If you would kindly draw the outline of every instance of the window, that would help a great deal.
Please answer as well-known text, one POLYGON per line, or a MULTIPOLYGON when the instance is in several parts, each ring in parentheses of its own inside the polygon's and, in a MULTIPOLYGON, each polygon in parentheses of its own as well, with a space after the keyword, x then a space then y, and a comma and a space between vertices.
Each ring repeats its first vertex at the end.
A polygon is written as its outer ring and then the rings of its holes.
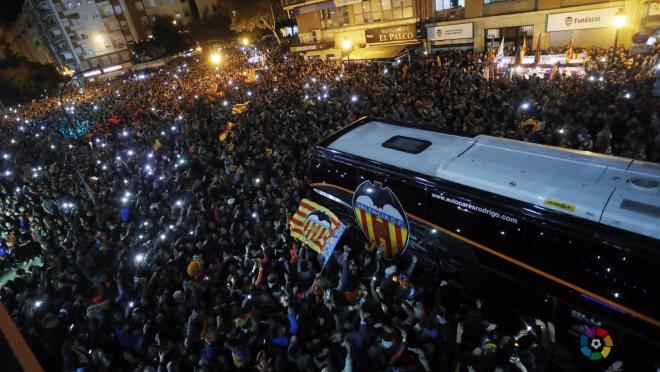
POLYGON ((431 145, 431 141, 422 140, 414 138, 403 136, 398 135, 392 137, 383 143, 382 146, 388 148, 409 153, 414 154, 419 154, 431 145))
POLYGON ((435 9, 436 11, 440 11, 457 8, 461 8, 465 6, 465 0, 435 0, 435 9))
POLYGON ((155 0, 146 0, 146 7, 148 8, 152 8, 156 7, 156 3, 155 0))
POLYGON ((149 21, 147 16, 142 16, 141 19, 141 24, 144 26, 149 26, 149 21))
POLYGON ((405 18, 409 18, 413 16, 412 4, 412 0, 370 0, 352 5, 355 18, 355 24, 362 24, 367 23, 401 19, 405 18))
POLYGON ((320 11, 321 25, 322 28, 335 28, 344 26, 348 26, 350 24, 348 6, 341 6, 343 7, 336 8, 324 9, 320 11))
POLYGON ((533 44, 533 34, 534 32, 533 25, 526 25, 524 26, 512 27, 496 28, 486 29, 484 43, 486 49, 494 49, 498 47, 500 42, 504 37, 505 49, 511 52, 516 48, 516 40, 520 43, 524 34, 527 38, 526 43, 529 49, 533 44))
POLYGON ((114 5, 114 10, 117 15, 119 15, 123 13, 121 6, 117 5, 115 7, 114 5))
POLYGON ((144 7, 141 1, 137 1, 135 5, 136 5, 136 9, 139 11, 144 10, 144 7))

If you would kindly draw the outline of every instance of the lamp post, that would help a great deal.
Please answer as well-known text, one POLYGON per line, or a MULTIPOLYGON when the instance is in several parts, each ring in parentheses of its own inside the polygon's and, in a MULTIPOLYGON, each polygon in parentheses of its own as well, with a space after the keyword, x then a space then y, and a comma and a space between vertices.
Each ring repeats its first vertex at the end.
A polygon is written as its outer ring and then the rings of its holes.
POLYGON ((221 62, 221 56, 219 53, 215 52, 210 55, 210 59, 211 63, 217 67, 221 62))
POLYGON ((243 37, 241 41, 242 45, 245 47, 247 47, 249 45, 250 41, 247 37, 243 37))
POLYGON ((353 46, 352 41, 348 39, 344 39, 341 45, 341 47, 342 51, 346 54, 347 58, 347 63, 350 63, 350 53, 352 50, 353 46))
POLYGON ((613 18, 614 25, 616 29, 614 43, 612 59, 612 63, 616 60, 616 56, 618 45, 619 30, 625 25, 626 21, 626 15, 622 8, 618 8, 620 9, 614 14, 614 20, 613 18))

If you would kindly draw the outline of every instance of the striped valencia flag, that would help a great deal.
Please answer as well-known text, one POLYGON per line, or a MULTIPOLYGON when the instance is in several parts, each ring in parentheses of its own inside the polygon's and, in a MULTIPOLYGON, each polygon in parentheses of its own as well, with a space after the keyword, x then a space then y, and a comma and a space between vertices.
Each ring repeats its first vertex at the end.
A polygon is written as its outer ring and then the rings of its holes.
POLYGON ((567 48, 565 62, 567 65, 572 60, 574 56, 573 53, 573 38, 571 38, 568 43, 567 48))
POLYGON ((542 33, 540 33, 538 38, 537 43, 535 54, 534 64, 538 65, 541 61, 541 39, 542 33))
POLYGON ((220 142, 224 142, 227 138, 232 129, 234 124, 231 122, 227 122, 225 127, 218 137, 220 142))
POLYGON ((516 61, 516 64, 522 64, 525 56, 527 47, 526 42, 527 37, 525 32, 523 32, 522 38, 522 42, 518 52, 519 52, 519 56, 518 54, 516 61))
POLYGON ((299 240, 320 254, 329 255, 338 241, 337 232, 343 233, 344 226, 334 213, 322 206, 307 199, 303 199, 298 209, 292 217, 289 224, 291 236, 299 240))
POLYGON ((248 102, 235 104, 232 107, 232 114, 240 114, 244 112, 248 107, 249 103, 249 101, 246 101, 248 102))

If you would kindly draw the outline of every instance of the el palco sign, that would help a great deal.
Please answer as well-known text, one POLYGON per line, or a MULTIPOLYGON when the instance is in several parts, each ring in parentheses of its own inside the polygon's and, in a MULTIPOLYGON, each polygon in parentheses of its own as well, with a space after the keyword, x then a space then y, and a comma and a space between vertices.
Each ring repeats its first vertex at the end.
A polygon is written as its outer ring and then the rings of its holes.
POLYGON ((365 30, 366 43, 374 43, 398 41, 416 40, 416 28, 414 24, 410 25, 398 26, 381 28, 369 29, 365 30))

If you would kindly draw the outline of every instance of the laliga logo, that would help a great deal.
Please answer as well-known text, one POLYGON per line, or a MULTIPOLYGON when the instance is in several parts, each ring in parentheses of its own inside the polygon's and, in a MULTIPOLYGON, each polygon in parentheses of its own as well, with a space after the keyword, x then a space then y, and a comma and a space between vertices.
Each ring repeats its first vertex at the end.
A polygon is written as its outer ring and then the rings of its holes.
POLYGON ((569 16, 565 18, 565 22, 566 26, 570 26, 573 22, 573 17, 569 16))
POLYGON ((598 360, 607 358, 613 346, 613 342, 611 337, 605 329, 601 328, 590 328, 580 337, 580 352, 591 360, 598 360))
POLYGON ((364 181, 356 189, 353 196, 352 204, 356 218, 364 233, 370 241, 376 243, 384 248, 384 257, 390 259, 396 258, 403 252, 407 245, 409 237, 409 222, 404 210, 396 196, 389 187, 385 187, 379 182, 364 181))

